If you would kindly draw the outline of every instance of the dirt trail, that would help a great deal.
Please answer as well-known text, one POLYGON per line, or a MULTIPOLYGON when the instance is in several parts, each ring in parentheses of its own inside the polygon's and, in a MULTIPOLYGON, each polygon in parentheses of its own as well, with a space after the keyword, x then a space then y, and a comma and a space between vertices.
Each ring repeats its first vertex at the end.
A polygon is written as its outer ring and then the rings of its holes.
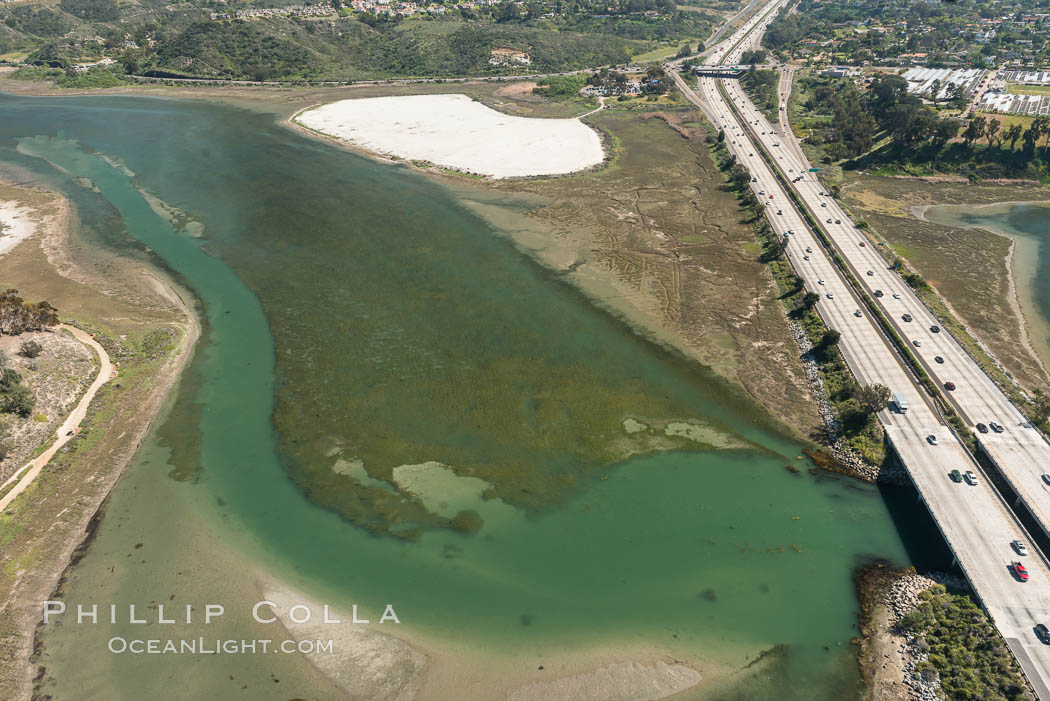
POLYGON ((0 499, 0 512, 30 485, 51 459, 75 434, 85 416, 89 405, 101 386, 115 376, 114 368, 108 355, 104 349, 92 336, 77 328, 63 324, 59 328, 69 331, 76 339, 94 349, 100 359, 100 366, 98 374, 77 405, 58 429, 56 440, 47 450, 12 475, 0 487, 2 489, 18 480, 12 489, 0 499))

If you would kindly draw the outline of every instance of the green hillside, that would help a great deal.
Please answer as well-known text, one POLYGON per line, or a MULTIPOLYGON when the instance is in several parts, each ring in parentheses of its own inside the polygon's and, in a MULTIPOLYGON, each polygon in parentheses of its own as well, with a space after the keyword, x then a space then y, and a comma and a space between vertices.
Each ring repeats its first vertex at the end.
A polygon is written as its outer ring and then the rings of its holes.
POLYGON ((0 4, 0 58, 73 72, 72 66, 108 58, 118 62, 106 71, 193 77, 268 80, 340 80, 408 76, 451 76, 565 71, 600 65, 626 63, 633 55, 706 37, 721 16, 711 11, 680 11, 666 0, 624 0, 620 9, 612 12, 607 4, 548 2, 470 6, 474 3, 416 6, 414 15, 406 18, 354 10, 342 2, 301 5, 273 0, 264 3, 191 1, 164 4, 155 0, 25 0, 0 4), (500 62, 492 52, 497 49, 515 50, 528 60, 500 62), (237 17, 238 11, 266 9, 266 16, 237 17))

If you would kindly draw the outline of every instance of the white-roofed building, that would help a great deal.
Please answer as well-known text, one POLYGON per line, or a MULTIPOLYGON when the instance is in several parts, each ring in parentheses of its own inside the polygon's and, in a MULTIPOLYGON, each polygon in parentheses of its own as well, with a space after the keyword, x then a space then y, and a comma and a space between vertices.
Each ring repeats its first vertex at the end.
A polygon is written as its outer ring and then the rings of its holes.
POLYGON ((943 100, 950 97, 950 86, 957 85, 962 87, 964 95, 969 94, 985 74, 983 69, 959 69, 911 68, 902 75, 909 84, 909 92, 935 100, 943 100), (935 85, 938 87, 936 96, 932 94, 935 85))

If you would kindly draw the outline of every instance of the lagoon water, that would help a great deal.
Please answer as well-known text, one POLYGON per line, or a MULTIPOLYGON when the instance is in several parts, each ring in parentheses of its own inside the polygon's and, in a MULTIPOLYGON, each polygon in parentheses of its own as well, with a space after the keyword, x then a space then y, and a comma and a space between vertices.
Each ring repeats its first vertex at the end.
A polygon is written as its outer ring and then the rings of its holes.
MULTIPOLYGON (((419 176, 319 144, 274 124, 274 114, 209 103, 125 97, 43 99, 0 96, 0 168, 11 162, 68 195, 77 206, 83 237, 117 251, 144 243, 200 297, 209 332, 166 420, 153 432, 115 491, 98 534, 64 589, 65 600, 142 604, 229 602, 229 608, 259 599, 258 579, 273 578, 334 605, 376 611, 393 602, 403 624, 396 634, 434 655, 434 666, 471 670, 469 659, 523 681, 569 657, 607 650, 594 659, 674 658, 698 668, 713 683, 697 687, 697 698, 845 699, 858 693, 859 679, 849 640, 857 633, 852 571, 875 557, 906 565, 910 559, 883 497, 874 487, 811 473, 798 444, 780 435, 755 407, 708 372, 647 341, 603 311, 458 204, 448 191, 419 176), (624 418, 687 422, 708 437, 696 445, 631 457, 624 418), (203 237, 190 236, 149 205, 145 192, 202 225, 203 237), (467 534, 443 527, 461 509, 477 512, 481 530, 467 534), (391 484, 413 474, 419 499, 406 502, 391 484)), ((105 698, 266 698, 334 698, 334 687, 307 664, 257 656, 119 656, 105 650, 114 628, 61 625, 44 631, 44 691, 56 699, 105 698)), ((466 675, 452 698, 493 698, 466 675)), ((224 634, 258 633, 230 616, 224 634)), ((178 634, 212 636, 216 631, 193 624, 178 634)))
POLYGON ((1008 236, 1014 240, 1016 246, 1013 264, 1020 300, 1035 348, 1045 364, 1050 365, 1050 207, 1045 203, 1008 203, 973 207, 964 205, 948 205, 932 207, 925 212, 926 217, 939 224, 987 229, 1008 236))

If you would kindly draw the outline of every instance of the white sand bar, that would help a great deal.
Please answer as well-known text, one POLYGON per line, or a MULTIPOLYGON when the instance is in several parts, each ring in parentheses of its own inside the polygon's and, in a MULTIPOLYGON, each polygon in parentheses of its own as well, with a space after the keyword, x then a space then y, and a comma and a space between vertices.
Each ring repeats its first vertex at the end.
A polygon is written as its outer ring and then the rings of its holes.
POLYGON ((33 234, 36 229, 36 224, 30 215, 30 210, 22 207, 13 202, 0 201, 0 254, 5 253, 13 248, 19 243, 33 234))
POLYGON ((565 174, 597 165, 603 161, 603 150, 598 134, 578 119, 540 119, 506 115, 460 94, 397 96, 343 100, 305 111, 295 119, 302 125, 377 153, 412 160, 428 161, 437 165, 496 178, 565 174))

